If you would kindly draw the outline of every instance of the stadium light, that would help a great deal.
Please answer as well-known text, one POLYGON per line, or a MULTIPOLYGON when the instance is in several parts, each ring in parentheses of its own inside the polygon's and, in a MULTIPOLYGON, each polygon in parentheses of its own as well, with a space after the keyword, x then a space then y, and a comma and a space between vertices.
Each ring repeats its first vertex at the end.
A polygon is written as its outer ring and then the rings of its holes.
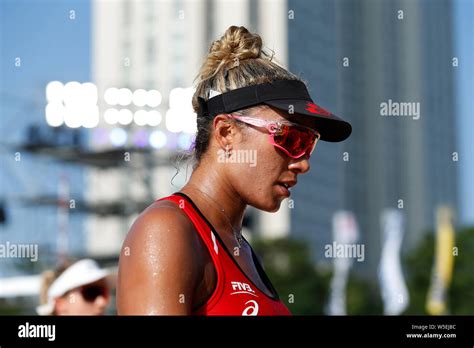
POLYGON ((123 125, 129 125, 133 120, 133 114, 131 110, 127 109, 123 109, 119 110, 118 118, 118 122, 123 125))
POLYGON ((119 112, 118 110, 114 108, 109 108, 111 109, 107 109, 104 114, 104 118, 105 122, 111 125, 114 125, 118 123, 119 117, 119 112))
POLYGON ((132 97, 132 101, 135 106, 142 107, 146 105, 148 98, 148 93, 146 90, 142 89, 138 89, 134 91, 132 97))
POLYGON ((67 83, 66 83, 64 87, 64 94, 63 101, 67 108, 71 107, 75 107, 81 104, 81 101, 82 87, 80 83, 76 81, 72 81, 67 83))
POLYGON ((169 108, 172 109, 176 109, 183 108, 184 102, 185 102, 184 98, 185 96, 184 89, 179 87, 178 88, 174 88, 170 91, 169 100, 169 108))
POLYGON ((136 125, 140 126, 144 126, 147 124, 148 112, 145 110, 139 110, 134 113, 133 119, 136 125))
POLYGON ((183 132, 193 134, 197 132, 197 114, 191 111, 187 111, 189 112, 184 113, 182 130, 183 132))
POLYGON ((78 128, 80 127, 82 123, 81 114, 81 109, 73 107, 70 107, 66 106, 65 114, 64 119, 65 125, 71 128, 78 128))
POLYGON ((191 133, 196 133, 197 129, 197 125, 196 123, 197 119, 192 107, 192 97, 195 91, 193 87, 187 88, 182 88, 178 87, 173 89, 170 91, 169 102, 170 109, 166 112, 166 127, 170 132, 177 133, 182 132, 191 133))
POLYGON ((157 130, 151 133, 149 137, 149 142, 152 147, 156 149, 160 149, 164 147, 166 145, 167 141, 167 136, 163 131, 157 130))
POLYGON ((148 112, 147 113, 147 124, 150 126, 154 127, 158 126, 161 122, 162 120, 162 116, 160 112, 155 110, 153 110, 148 112))
POLYGON ((49 103, 62 103, 64 94, 64 84, 59 81, 52 81, 47 84, 46 89, 46 98, 49 103))
POLYGON ((131 90, 127 88, 121 88, 118 93, 118 104, 122 106, 126 106, 130 104, 131 104, 132 100, 133 94, 131 90))
POLYGON ((124 129, 120 128, 113 128, 109 134, 110 141, 114 146, 119 147, 124 146, 127 140, 127 133, 124 129))
POLYGON ((68 127, 73 128, 77 128, 82 126, 86 128, 91 128, 96 127, 99 123, 99 112, 97 104, 98 100, 98 92, 97 87, 94 83, 88 82, 82 84, 76 81, 71 81, 64 84, 59 81, 51 81, 46 86, 46 98, 48 102, 45 108, 45 115, 46 121, 49 126, 56 127, 60 126, 64 124, 68 127))
POLYGON ((166 128, 169 132, 176 133, 181 132, 182 130, 182 119, 181 117, 182 113, 177 109, 170 108, 166 113, 165 120, 166 124, 166 128))
POLYGON ((146 105, 150 106, 151 107, 156 107, 160 105, 162 101, 162 96, 160 92, 156 90, 149 90, 146 95, 146 105))
POLYGON ((82 114, 82 126, 85 128, 93 128, 98 126, 99 122, 99 109, 97 105, 87 105, 81 110, 82 114))
POLYGON ((114 106, 118 104, 119 100, 119 92, 118 88, 112 87, 106 90, 104 94, 104 99, 106 103, 112 106, 114 106))
POLYGON ((64 122, 64 117, 66 110, 62 102, 51 102, 46 105, 45 109, 46 119, 47 124, 52 127, 57 127, 61 126, 64 122))

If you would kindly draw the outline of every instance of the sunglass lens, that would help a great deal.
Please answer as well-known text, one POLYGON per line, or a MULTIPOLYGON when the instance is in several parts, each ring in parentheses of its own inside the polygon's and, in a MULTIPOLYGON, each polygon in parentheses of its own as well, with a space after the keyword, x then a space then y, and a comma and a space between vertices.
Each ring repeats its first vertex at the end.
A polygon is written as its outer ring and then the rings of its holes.
POLYGON ((284 125, 280 133, 280 134, 274 136, 274 140, 276 144, 282 147, 287 150, 290 155, 294 157, 299 157, 306 152, 311 152, 314 148, 316 137, 314 133, 307 129, 296 126, 292 126, 284 125))
POLYGON ((84 287, 81 292, 83 297, 87 302, 91 302, 95 301, 97 297, 101 296, 105 296, 106 292, 106 289, 102 286, 90 286, 88 287, 84 287))

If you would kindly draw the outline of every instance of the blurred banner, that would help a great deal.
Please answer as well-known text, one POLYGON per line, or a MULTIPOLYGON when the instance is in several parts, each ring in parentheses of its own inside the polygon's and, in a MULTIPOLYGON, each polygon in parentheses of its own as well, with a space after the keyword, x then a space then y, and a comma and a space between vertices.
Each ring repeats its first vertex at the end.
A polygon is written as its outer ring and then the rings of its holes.
POLYGON ((435 257, 432 274, 430 290, 427 297, 426 310, 431 315, 438 315, 447 314, 447 310, 446 297, 451 281, 454 262, 454 244, 455 240, 453 224, 453 213, 451 208, 447 206, 441 206, 437 208, 436 217, 436 244, 435 257))
POLYGON ((402 212, 396 209, 385 209, 381 215, 382 243, 381 259, 379 266, 379 280, 384 307, 384 315, 399 315, 406 309, 409 303, 409 296, 403 275, 400 258, 400 253, 404 232, 404 228, 405 220, 402 212))
POLYGON ((332 253, 334 269, 330 287, 330 296, 328 304, 326 308, 326 314, 331 315, 346 315, 346 288, 349 271, 353 263, 353 255, 349 255, 345 253, 341 253, 338 251, 350 250, 350 245, 354 246, 359 237, 359 234, 355 217, 352 212, 344 211, 340 211, 334 214, 332 222, 333 226, 333 244, 332 253))

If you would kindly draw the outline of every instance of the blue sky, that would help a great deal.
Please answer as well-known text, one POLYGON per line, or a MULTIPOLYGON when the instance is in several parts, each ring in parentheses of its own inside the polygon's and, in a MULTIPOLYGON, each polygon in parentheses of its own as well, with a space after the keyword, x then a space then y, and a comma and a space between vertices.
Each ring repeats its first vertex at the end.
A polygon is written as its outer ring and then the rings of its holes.
POLYGON ((1 120, 4 124, 0 131, 3 141, 15 141, 20 134, 18 130, 11 129, 10 124, 15 123, 10 117, 25 117, 25 110, 28 116, 27 122, 32 121, 44 122, 45 84, 52 80, 68 81, 75 80, 81 82, 90 81, 90 27, 91 21, 89 1, 69 1, 0 0, 1 10, 0 18, 1 32, 1 73, 2 79, 1 86, 2 108, 6 111, 17 111, 2 113, 1 120), (21 67, 15 67, 15 60, 18 56, 21 60, 21 67), (71 10, 75 11, 75 20, 68 19, 71 10))

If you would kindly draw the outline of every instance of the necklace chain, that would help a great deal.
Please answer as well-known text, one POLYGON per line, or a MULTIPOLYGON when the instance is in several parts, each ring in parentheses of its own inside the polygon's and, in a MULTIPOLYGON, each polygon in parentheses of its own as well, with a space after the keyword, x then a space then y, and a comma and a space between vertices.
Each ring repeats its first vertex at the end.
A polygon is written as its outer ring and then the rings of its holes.
MULTIPOLYGON (((233 232, 233 234, 239 248, 241 248, 242 242, 243 244, 242 228, 240 228, 240 230, 235 229, 232 224, 229 217, 226 213, 224 209, 225 208, 220 207, 219 210, 225 217, 231 228, 233 232)), ((211 199, 218 209, 219 205, 210 195, 196 187, 192 186, 191 185, 192 188, 197 190, 204 194, 205 195, 210 199, 211 199)))

